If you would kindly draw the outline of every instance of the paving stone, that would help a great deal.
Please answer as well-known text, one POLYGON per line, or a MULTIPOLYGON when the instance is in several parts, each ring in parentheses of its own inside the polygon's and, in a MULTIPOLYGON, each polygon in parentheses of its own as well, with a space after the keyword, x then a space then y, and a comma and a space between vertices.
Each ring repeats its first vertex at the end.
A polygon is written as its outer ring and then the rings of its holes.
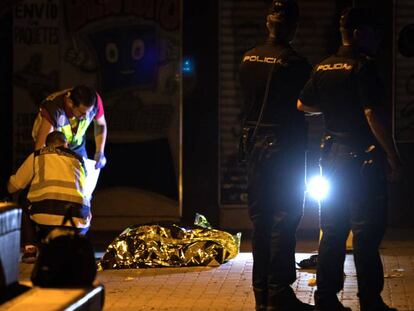
MULTIPOLYGON (((251 278, 253 261, 251 253, 240 253, 236 258, 218 267, 166 268, 157 268, 126 270, 106 270, 98 273, 98 280, 105 285, 105 305, 104 310, 153 310, 184 311, 188 310, 201 311, 221 311, 225 310, 232 311, 254 310, 254 299, 251 286, 251 278)), ((389 277, 385 278, 383 297, 385 302, 404 311, 414 311, 414 240, 400 240, 384 241, 381 250, 384 272, 389 277)), ((357 279, 352 254, 347 254, 344 267, 346 276, 343 290, 337 296, 354 311, 359 311, 359 305, 357 297, 357 279)), ((308 285, 308 280, 316 277, 314 270, 298 270, 298 278, 292 286, 299 299, 307 303, 314 303, 313 294, 316 288, 308 285)), ((32 265, 20 264, 20 282, 29 284, 32 265)), ((315 253, 301 253, 299 248, 295 258, 297 262, 315 253)), ((307 245, 306 249, 315 249, 315 247, 307 245)), ((299 244, 305 245, 306 241, 299 244)))

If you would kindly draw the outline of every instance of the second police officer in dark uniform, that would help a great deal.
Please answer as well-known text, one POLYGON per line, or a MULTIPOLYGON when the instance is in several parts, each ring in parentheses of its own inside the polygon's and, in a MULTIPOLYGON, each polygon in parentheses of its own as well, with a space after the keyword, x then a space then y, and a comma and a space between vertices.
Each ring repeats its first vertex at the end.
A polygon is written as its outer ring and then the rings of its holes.
POLYGON ((378 249, 384 234, 386 223, 387 185, 383 162, 388 161, 392 179, 398 175, 399 159, 391 137, 380 120, 378 112, 383 99, 382 88, 376 67, 370 56, 376 52, 378 43, 372 15, 367 9, 353 8, 344 11, 339 22, 343 44, 336 54, 329 57, 316 66, 311 79, 307 83, 298 102, 298 108, 305 112, 323 112, 326 134, 323 142, 321 165, 324 175, 331 181, 331 195, 322 203, 320 218, 323 235, 319 248, 317 272, 317 290, 315 294, 315 310, 325 311, 350 310, 339 302, 336 295, 343 287, 344 277, 343 270, 345 255, 345 244, 350 228, 353 232, 353 250, 358 282, 358 296, 360 301, 361 311, 374 311, 397 310, 386 306, 381 297, 383 286, 383 269, 378 249))
POLYGON ((248 156, 248 199, 249 215, 253 225, 252 245, 253 255, 253 286, 256 303, 256 310, 269 310, 292 311, 313 310, 313 306, 301 302, 295 295, 290 285, 296 280, 295 257, 295 233, 303 213, 304 167, 307 131, 303 113, 296 109, 296 102, 300 92, 309 77, 312 68, 306 59, 296 53, 289 44, 293 37, 297 26, 299 11, 296 2, 287 0, 274 0, 266 22, 269 33, 267 42, 252 49, 244 54, 240 69, 240 81, 245 100, 243 134, 240 147, 241 156, 248 156))

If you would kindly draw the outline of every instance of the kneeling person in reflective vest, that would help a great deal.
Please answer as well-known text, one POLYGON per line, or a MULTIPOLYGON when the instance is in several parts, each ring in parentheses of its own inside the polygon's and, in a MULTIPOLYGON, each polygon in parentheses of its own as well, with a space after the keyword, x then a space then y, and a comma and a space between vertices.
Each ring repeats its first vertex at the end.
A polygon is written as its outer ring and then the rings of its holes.
POLYGON ((68 226, 75 227, 79 233, 84 234, 88 231, 91 219, 90 204, 89 198, 83 194, 86 174, 86 171, 83 159, 79 155, 67 148, 67 143, 64 133, 57 131, 48 134, 45 147, 32 153, 17 170, 16 174, 11 176, 8 183, 8 191, 12 193, 25 188, 30 184, 28 195, 28 199, 31 204, 29 211, 30 219, 35 223, 38 239, 42 239, 53 229, 60 226, 68 226), (69 220, 63 225, 65 217, 69 215, 69 220))

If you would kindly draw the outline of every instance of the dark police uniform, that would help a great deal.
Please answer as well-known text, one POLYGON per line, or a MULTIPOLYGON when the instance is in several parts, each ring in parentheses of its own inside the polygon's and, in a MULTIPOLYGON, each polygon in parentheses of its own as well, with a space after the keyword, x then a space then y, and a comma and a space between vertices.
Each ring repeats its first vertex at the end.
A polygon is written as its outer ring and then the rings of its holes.
POLYGON ((323 235, 319 248, 317 280, 318 290, 314 298, 332 297, 343 288, 343 267, 345 256, 345 244, 350 228, 353 232, 354 259, 358 278, 359 296, 362 308, 373 307, 382 303, 380 296, 383 286, 383 270, 378 248, 384 234, 386 221, 386 180, 383 168, 384 157, 370 129, 364 113, 364 108, 374 108, 380 104, 383 96, 382 92, 383 88, 376 67, 370 58, 354 50, 349 46, 342 46, 336 54, 329 57, 316 66, 312 76, 301 93, 300 100, 307 106, 318 106, 324 115, 326 135, 322 143, 321 164, 324 175, 330 180, 331 188, 330 196, 322 204, 320 218, 323 235))
POLYGON ((251 150, 248 160, 248 199, 249 215, 253 225, 252 245, 254 262, 253 267, 253 285, 255 292, 262 291, 264 296, 278 285, 288 286, 296 280, 295 257, 295 233, 303 212, 304 157, 306 147, 307 129, 303 113, 296 110, 296 102, 300 92, 309 77, 312 69, 306 59, 300 56, 289 46, 276 45, 269 41, 262 45, 254 48, 244 54, 240 69, 240 81, 245 100, 244 115, 244 134, 249 136, 247 149, 251 150), (254 138, 250 139, 254 131, 254 138), (268 93, 266 98, 266 88, 268 93))

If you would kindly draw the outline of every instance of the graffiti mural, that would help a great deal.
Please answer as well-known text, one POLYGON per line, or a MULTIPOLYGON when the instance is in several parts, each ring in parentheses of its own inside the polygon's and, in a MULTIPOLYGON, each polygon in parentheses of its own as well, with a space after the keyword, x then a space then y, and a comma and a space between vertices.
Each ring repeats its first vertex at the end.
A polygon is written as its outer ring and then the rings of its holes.
POLYGON ((154 88, 159 74, 158 70, 159 54, 155 27, 128 26, 118 27, 91 34, 89 38, 91 42, 99 63, 101 83, 102 88, 109 92, 131 87, 142 88, 154 88))
MULTIPOLYGON (((177 181, 178 177, 181 91, 180 63, 181 55, 181 0, 107 0, 103 1, 85 0, 24 0, 14 7, 14 54, 15 124, 28 121, 23 132, 20 128, 15 134, 16 153, 15 158, 16 162, 25 157, 33 148, 30 133, 33 117, 41 100, 49 93, 79 84, 85 84, 96 88, 103 99, 108 128, 108 144, 127 144, 131 149, 131 153, 135 153, 139 144, 154 141, 164 144, 159 150, 167 150, 166 158, 177 181)), ((112 154, 113 159, 107 169, 126 170, 124 166, 117 167, 121 154, 112 154)), ((139 174, 140 168, 130 167, 127 171, 134 171, 134 178, 128 179, 133 182, 139 174)), ((145 159, 156 158, 149 153, 145 159)), ((136 164, 141 163, 138 156, 136 164)))
POLYGON ((15 5, 13 12, 14 61, 13 86, 13 124, 13 153, 15 166, 21 163, 33 149, 33 144, 31 133, 33 122, 41 100, 51 92, 55 91, 59 86, 59 46, 61 42, 60 27, 60 12, 59 1, 49 0, 25 0, 15 5))
POLYGON ((43 66, 44 56, 39 53, 34 53, 28 61, 20 71, 16 71, 13 76, 13 84, 16 86, 27 90, 33 103, 38 104, 47 96, 58 88, 58 71, 54 70, 48 73, 43 73, 43 66))

